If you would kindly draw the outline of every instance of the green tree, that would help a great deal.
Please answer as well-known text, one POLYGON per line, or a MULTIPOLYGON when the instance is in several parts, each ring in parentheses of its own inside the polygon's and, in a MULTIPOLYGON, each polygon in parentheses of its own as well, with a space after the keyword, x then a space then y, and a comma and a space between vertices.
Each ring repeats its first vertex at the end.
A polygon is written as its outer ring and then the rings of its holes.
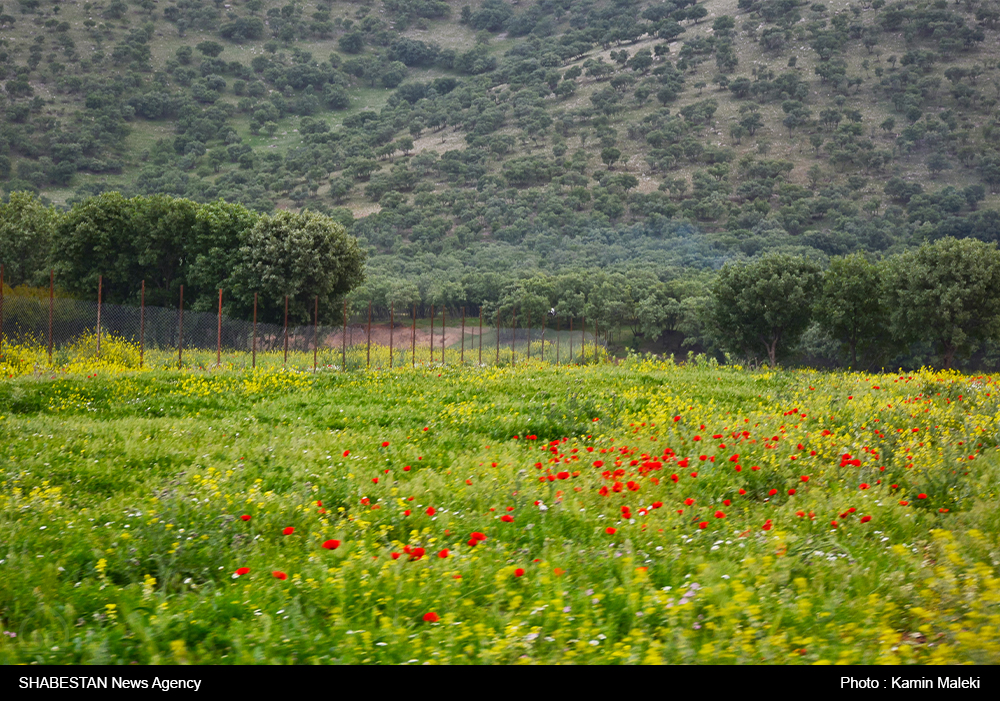
POLYGON ((4 263, 4 283, 12 286, 41 284, 46 277, 49 252, 53 228, 60 217, 54 208, 46 207, 29 192, 12 192, 7 203, 0 202, 0 263, 4 263))
POLYGON ((338 41, 338 46, 340 50, 350 54, 358 54, 364 49, 364 37, 362 33, 358 31, 352 31, 340 37, 338 41))
POLYGON ((224 51, 224 46, 214 41, 206 40, 197 44, 195 48, 204 55, 213 58, 218 56, 224 51))
POLYGON ((768 254, 760 258, 747 262, 727 263, 720 272, 713 286, 712 318, 718 330, 721 344, 730 350, 747 354, 764 350, 773 368, 781 354, 794 346, 811 321, 810 311, 818 290, 821 277, 819 265, 807 259, 780 254, 768 254))
POLYGON ((337 303, 352 289, 363 282, 363 268, 365 256, 356 239, 348 235, 344 226, 329 217, 308 210, 301 213, 282 211, 261 218, 248 233, 232 276, 234 298, 247 310, 252 304, 254 293, 259 293, 259 306, 263 319, 277 323, 281 320, 285 295, 289 296, 289 318, 298 323, 309 323, 312 319, 315 299, 318 295, 321 318, 329 322, 339 318, 337 303))
POLYGON ((601 159, 608 167, 609 171, 613 169, 613 164, 621 158, 621 151, 614 147, 603 148, 601 152, 601 159))
POLYGON ((887 315, 880 287, 883 274, 881 267, 870 261, 860 252, 851 255, 832 259, 824 275, 822 290, 814 308, 815 319, 833 338, 841 342, 848 351, 852 368, 857 368, 857 352, 860 345, 864 349, 874 349, 884 341, 887 315))
POLYGON ((893 337, 904 342, 927 340, 936 344, 945 368, 951 367, 957 354, 970 351, 973 344, 1000 336, 1000 254, 995 243, 987 243, 974 239, 957 239, 947 237, 890 259, 883 291, 888 303, 893 337))
POLYGON ((119 303, 137 300, 142 280, 146 281, 148 303, 154 305, 176 304, 177 287, 183 283, 184 249, 187 237, 194 223, 196 204, 188 200, 178 200, 165 196, 126 198, 118 192, 107 192, 75 205, 60 221, 53 234, 53 265, 63 287, 72 292, 89 295, 97 289, 98 275, 104 276, 104 298, 109 302, 119 303))

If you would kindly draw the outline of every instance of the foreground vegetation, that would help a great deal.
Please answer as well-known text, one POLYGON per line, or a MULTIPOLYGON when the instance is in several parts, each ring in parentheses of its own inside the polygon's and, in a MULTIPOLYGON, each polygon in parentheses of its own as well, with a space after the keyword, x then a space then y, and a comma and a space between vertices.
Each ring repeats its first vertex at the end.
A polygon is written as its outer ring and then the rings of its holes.
POLYGON ((753 372, 702 361, 684 366, 633 358, 619 365, 466 368, 437 366, 351 372, 130 370, 109 360, 95 369, 20 376, 0 381, 0 661, 57 663, 472 662, 988 663, 1000 661, 1000 517, 996 508, 998 403, 996 377, 925 371, 885 375, 753 372))

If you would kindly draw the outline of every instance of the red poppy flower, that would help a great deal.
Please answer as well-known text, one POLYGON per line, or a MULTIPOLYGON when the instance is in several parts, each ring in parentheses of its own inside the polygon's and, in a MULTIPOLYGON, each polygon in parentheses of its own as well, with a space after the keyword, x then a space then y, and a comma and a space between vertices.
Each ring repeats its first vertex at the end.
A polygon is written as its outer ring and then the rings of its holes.
POLYGON ((679 416, 675 416, 674 418, 673 416, 673 421, 676 422, 680 421, 681 419, 681 417, 679 416))
POLYGON ((520 577, 524 575, 525 574, 525 570, 521 568, 517 568, 514 573, 515 577, 520 577))
POLYGON ((504 522, 509 523, 513 522, 513 517, 507 514, 506 514, 502 516, 500 520, 504 522))
POLYGON ((283 572, 279 571, 275 571, 271 573, 274 577, 280 580, 287 580, 287 576, 288 575, 283 572))
POLYGON ((866 483, 862 483, 859 485, 859 489, 863 490, 867 490, 869 487, 870 486, 866 483))
POLYGON ((723 503, 725 506, 729 506, 731 504, 731 500, 727 499, 723 501, 723 503))
POLYGON ((663 506, 662 502, 657 501, 652 503, 652 508, 657 509, 662 507, 663 506))
POLYGON ((411 511, 409 510, 405 510, 404 512, 404 516, 408 516, 411 515, 411 511))
POLYGON ((294 527, 287 527, 282 531, 283 535, 290 535, 295 532, 294 531, 294 527))
POLYGON ((325 541, 322 545, 322 547, 329 550, 334 550, 338 548, 340 544, 340 541, 335 539, 325 541))
POLYGON ((241 567, 236 570, 235 574, 239 576, 245 575, 245 574, 249 573, 250 569, 246 567, 241 567))
POLYGON ((608 535, 613 535, 616 533, 616 529, 613 527, 607 527, 605 531, 608 535))
POLYGON ((907 501, 900 501, 899 504, 903 506, 906 506, 910 503, 907 501))
POLYGON ((768 531, 771 529, 772 525, 770 521, 767 521, 762 527, 763 530, 768 531))
POLYGON ((797 511, 796 514, 796 516, 800 517, 800 518, 805 516, 805 512, 801 511, 797 511))
POLYGON ((922 493, 918 494, 918 499, 920 499, 922 500, 927 498, 927 496, 925 493, 922 493))
POLYGON ((702 438, 698 435, 695 435, 693 438, 694 441, 700 441, 701 439, 702 438))
POLYGON ((397 552, 392 552, 390 555, 390 556, 393 560, 397 560, 400 556, 401 555, 397 552))
POLYGON ((742 488, 740 488, 738 492, 740 495, 744 495, 746 494, 746 490, 742 488))
POLYGON ((809 477, 804 475, 800 478, 802 482, 807 482, 809 481, 809 477))
POLYGON ((409 553, 410 556, 410 560, 418 560, 422 558, 425 553, 425 549, 421 547, 417 547, 411 549, 409 553))
POLYGON ((387 447, 391 444, 387 441, 383 441, 381 445, 382 445, 383 449, 385 447, 387 447))
POLYGON ((426 511, 427 515, 432 516, 436 513, 436 511, 434 507, 428 507, 426 511))
POLYGON ((796 494, 796 490, 793 488, 788 490, 788 494, 790 495, 794 495, 796 494))
POLYGON ((700 522, 698 525, 699 529, 703 529, 707 528, 708 524, 708 522, 700 522))
POLYGON ((246 522, 251 520, 251 516, 247 514, 245 514, 241 516, 241 519, 246 522))
POLYGON ((870 521, 872 516, 868 515, 864 515, 866 516, 861 517, 860 522, 862 523, 866 523, 870 521))
POLYGON ((564 480, 569 478, 571 474, 567 471, 563 471, 556 474, 557 479, 564 480))
POLYGON ((831 525, 833 528, 837 528, 838 526, 838 525, 837 521, 833 521, 832 520, 831 525))
POLYGON ((769 491, 769 496, 773 496, 777 494, 778 492, 778 490, 773 488, 769 491))
POLYGON ((425 622, 434 623, 439 621, 439 616, 434 612, 429 612, 423 615, 423 619, 425 622))
POLYGON ((449 553, 448 549, 444 549, 438 553, 438 557, 442 559, 446 559, 449 555, 449 553))
POLYGON ((694 499, 692 498, 688 498, 684 500, 685 505, 690 506, 694 504, 694 499))
POLYGON ((411 466, 407 465, 405 467, 404 465, 403 471, 409 471, 411 470, 411 466))
POLYGON ((345 450, 343 453, 344 458, 345 457, 349 456, 350 452, 349 450, 345 450))
POLYGON ((715 513, 715 517, 719 519, 721 519, 725 517, 725 516, 724 512, 720 511, 716 511, 715 513))

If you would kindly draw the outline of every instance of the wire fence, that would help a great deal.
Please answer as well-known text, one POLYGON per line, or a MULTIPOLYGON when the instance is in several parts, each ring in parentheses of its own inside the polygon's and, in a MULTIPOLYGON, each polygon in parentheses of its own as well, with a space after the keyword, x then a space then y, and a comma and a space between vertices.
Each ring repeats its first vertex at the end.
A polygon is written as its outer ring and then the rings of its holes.
POLYGON ((222 290, 215 312, 184 310, 182 286, 176 308, 146 306, 144 285, 138 306, 103 303, 100 282, 93 301, 70 298, 56 292, 53 275, 46 295, 42 290, 13 289, 0 283, 0 371, 10 375, 51 368, 85 370, 89 365, 107 363, 136 368, 249 368, 282 366, 300 370, 351 370, 363 368, 393 368, 431 364, 456 365, 514 365, 531 360, 557 364, 589 363, 607 359, 606 343, 583 318, 549 317, 531 327, 515 313, 496 324, 482 317, 481 306, 476 316, 466 316, 465 310, 439 309, 418 317, 416 305, 408 309, 350 309, 345 302, 339 310, 340 324, 319 324, 318 298, 313 308, 314 324, 294 325, 285 324, 258 323, 256 302, 251 320, 223 316, 222 290))

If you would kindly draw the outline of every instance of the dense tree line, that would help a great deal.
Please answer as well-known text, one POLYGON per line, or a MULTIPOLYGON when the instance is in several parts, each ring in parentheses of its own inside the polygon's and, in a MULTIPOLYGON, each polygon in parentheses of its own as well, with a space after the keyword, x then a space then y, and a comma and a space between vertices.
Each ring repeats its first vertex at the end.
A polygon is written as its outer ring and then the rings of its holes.
POLYGON ((45 284, 52 269, 61 290, 87 299, 95 294, 99 276, 103 278, 103 298, 110 303, 137 304, 144 283, 146 304, 176 307, 181 285, 185 286, 185 307, 200 311, 216 309, 218 289, 224 290, 224 314, 247 317, 257 294, 261 319, 269 321, 282 320, 285 296, 289 296, 289 318, 298 323, 310 322, 317 295, 327 320, 334 318, 337 303, 363 280, 364 253, 340 223, 324 215, 311 212, 262 215, 239 205, 220 201, 204 204, 162 195, 127 198, 115 191, 81 201, 65 213, 48 208, 26 193, 17 193, 0 206, 0 262, 5 263, 5 282, 11 286, 45 284))
MULTIPOLYGON (((341 299, 359 311, 372 304, 377 315, 385 317, 391 307, 404 315, 414 308, 423 316, 431 305, 452 315, 481 313, 489 324, 535 326, 583 322, 613 345, 624 335, 630 347, 681 351, 687 346, 773 364, 780 361, 842 363, 855 367, 879 367, 887 363, 912 364, 930 346, 938 363, 950 368, 981 348, 1000 348, 1000 254, 995 243, 944 237, 898 254, 880 257, 857 253, 825 260, 773 252, 753 258, 706 261, 700 269, 687 265, 654 265, 651 259, 620 250, 618 260, 604 258, 600 266, 585 255, 548 271, 538 265, 514 270, 469 260, 450 268, 430 268, 419 257, 398 268, 370 266, 365 277, 363 252, 338 221, 317 213, 261 215, 238 204, 195 202, 163 196, 127 198, 114 191, 87 199, 62 213, 23 192, 0 205, 0 258, 8 285, 42 285, 51 266, 63 290, 86 298, 95 294, 98 274, 103 276, 106 301, 135 304, 143 280, 149 304, 175 305, 181 284, 190 309, 213 310, 219 288, 224 290, 225 314, 247 316, 257 293, 261 318, 278 322, 288 294, 292 321, 307 322, 318 294, 324 320, 336 322, 341 299)), ((667 247, 683 249, 686 230, 676 223, 659 231, 667 247)), ((598 258, 611 250, 605 245, 596 249, 598 258)), ((636 241, 651 239, 648 229, 636 241)))

